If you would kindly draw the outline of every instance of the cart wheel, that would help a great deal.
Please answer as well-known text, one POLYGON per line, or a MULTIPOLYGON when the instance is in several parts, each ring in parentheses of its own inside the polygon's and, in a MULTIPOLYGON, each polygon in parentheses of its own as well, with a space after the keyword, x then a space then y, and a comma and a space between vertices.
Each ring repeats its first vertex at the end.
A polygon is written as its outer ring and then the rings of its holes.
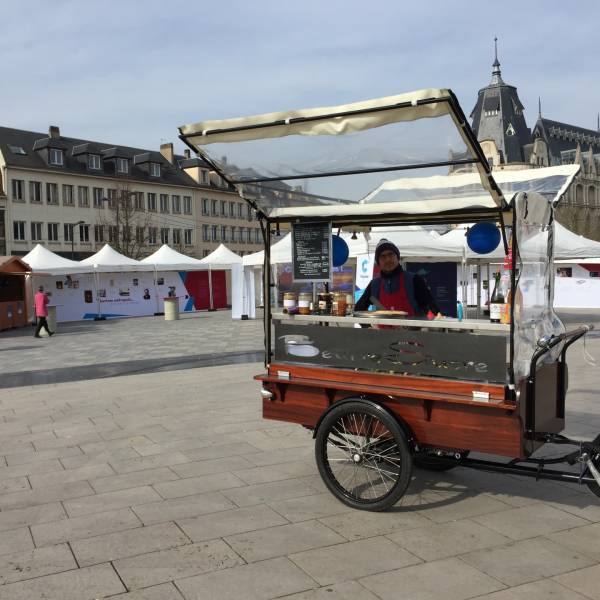
MULTIPOLYGON (((600 485, 595 482, 591 483, 587 483, 588 488, 597 496, 600 497, 600 485)), ((598 469, 600 469, 600 453, 599 453, 592 457, 592 461, 594 465, 598 469)))
POLYGON ((344 403, 327 414, 317 431, 315 451, 317 465, 321 476, 328 489, 343 503, 354 508, 373 511, 381 511, 393 506, 404 494, 409 483, 412 470, 412 460, 405 435, 396 420, 380 407, 357 401, 344 403))
MULTIPOLYGON (((450 470, 460 465, 459 459, 455 463, 451 463, 439 460, 437 457, 425 453, 421 455, 415 455, 413 458, 414 465, 420 469, 438 472, 442 472, 450 470)), ((470 451, 466 451, 460 454, 462 458, 466 458, 470 451)))

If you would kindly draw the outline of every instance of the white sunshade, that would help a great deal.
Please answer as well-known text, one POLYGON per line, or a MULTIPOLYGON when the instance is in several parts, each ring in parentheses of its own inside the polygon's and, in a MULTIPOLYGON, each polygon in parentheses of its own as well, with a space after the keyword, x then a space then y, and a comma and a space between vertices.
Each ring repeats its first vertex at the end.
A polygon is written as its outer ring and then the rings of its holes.
MULTIPOLYGON (((496 206, 490 195, 483 190, 478 172, 452 175, 442 175, 426 177, 405 177, 387 181, 371 192, 358 204, 349 206, 339 205, 274 208, 270 216, 277 218, 284 218, 289 216, 334 218, 340 215, 372 216, 375 220, 379 216, 392 213, 403 214, 419 214, 464 209, 481 208, 492 209, 496 206)), ((495 181, 508 201, 517 193, 521 191, 539 193, 556 205, 570 185, 580 169, 580 165, 562 165, 551 167, 531 169, 494 171, 493 176, 495 181)))
POLYGON ((21 258, 31 266, 33 273, 37 272, 52 275, 58 275, 78 273, 92 272, 94 268, 82 265, 78 262, 64 258, 47 249, 42 244, 37 244, 29 253, 21 258))
POLYGON ((200 261, 201 264, 206 266, 206 268, 210 267, 225 268, 231 267, 233 265, 242 265, 242 257, 232 251, 223 244, 220 244, 214 251, 200 261))
POLYGON ((175 270, 179 271, 190 270, 206 270, 207 266, 198 259, 185 255, 175 250, 166 244, 163 244, 158 250, 151 255, 141 260, 140 263, 152 265, 158 270, 163 271, 168 271, 175 270))
POLYGON ((104 247, 93 255, 79 262, 79 265, 92 266, 94 271, 101 272, 144 271, 154 270, 153 265, 143 263, 139 261, 129 258, 113 249, 109 244, 105 244, 104 247))
MULTIPOLYGON (((219 121, 207 121, 180 127, 181 137, 199 152, 230 182, 236 184, 242 197, 255 202, 268 217, 277 218, 323 216, 350 216, 390 214, 390 205, 359 207, 355 204, 388 179, 397 179, 399 170, 418 169, 444 174, 455 168, 473 165, 477 172, 479 196, 476 206, 488 210, 502 207, 502 198, 489 172, 487 163, 453 93, 446 89, 427 89, 410 93, 338 106, 273 113, 219 121)), ((446 210, 438 201, 414 206, 404 202, 397 214, 432 214, 446 210)), ((451 210, 471 209, 474 202, 455 197, 452 201, 451 210)))

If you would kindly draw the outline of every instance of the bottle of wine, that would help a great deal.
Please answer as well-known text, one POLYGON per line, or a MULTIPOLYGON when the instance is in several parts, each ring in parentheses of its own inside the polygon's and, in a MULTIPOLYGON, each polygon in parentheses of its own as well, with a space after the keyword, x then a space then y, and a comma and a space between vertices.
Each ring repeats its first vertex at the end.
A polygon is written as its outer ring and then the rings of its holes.
POLYGON ((504 307, 505 299, 501 288, 500 281, 501 278, 500 273, 495 273, 495 283, 493 292, 490 301, 490 321, 494 323, 500 323, 504 307))

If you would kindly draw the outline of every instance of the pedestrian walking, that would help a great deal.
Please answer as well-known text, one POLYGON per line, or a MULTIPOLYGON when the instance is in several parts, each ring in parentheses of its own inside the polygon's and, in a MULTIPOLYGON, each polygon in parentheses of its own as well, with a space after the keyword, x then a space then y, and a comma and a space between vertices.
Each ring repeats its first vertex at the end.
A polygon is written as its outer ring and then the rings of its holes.
POLYGON ((50 337, 55 334, 49 330, 47 321, 48 313, 47 305, 49 302, 49 298, 48 294, 44 292, 44 286, 39 286, 34 298, 35 309, 35 313, 37 320, 37 325, 34 337, 36 338, 40 338, 40 332, 43 326, 50 337))

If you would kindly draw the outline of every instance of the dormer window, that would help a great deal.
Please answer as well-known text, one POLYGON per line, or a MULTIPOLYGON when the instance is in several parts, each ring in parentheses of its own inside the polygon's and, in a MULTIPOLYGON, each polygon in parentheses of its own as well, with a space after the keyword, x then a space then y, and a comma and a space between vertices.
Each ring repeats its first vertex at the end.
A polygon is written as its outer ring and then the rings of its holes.
POLYGON ((123 174, 128 174, 129 172, 129 163, 128 159, 124 158, 117 158, 116 160, 116 164, 117 172, 123 174))
POLYGON ((161 175, 161 167, 160 163, 152 162, 150 164, 150 175, 154 177, 160 177, 161 175))
POLYGON ((63 166, 64 162, 63 154, 63 150, 55 148, 49 148, 49 164, 56 166, 63 166))
POLYGON ((101 160, 100 155, 94 154, 89 154, 88 157, 88 167, 89 169, 100 170, 101 168, 101 160))
POLYGON ((27 155, 27 152, 20 146, 9 145, 9 148, 12 153, 16 155, 27 155))

